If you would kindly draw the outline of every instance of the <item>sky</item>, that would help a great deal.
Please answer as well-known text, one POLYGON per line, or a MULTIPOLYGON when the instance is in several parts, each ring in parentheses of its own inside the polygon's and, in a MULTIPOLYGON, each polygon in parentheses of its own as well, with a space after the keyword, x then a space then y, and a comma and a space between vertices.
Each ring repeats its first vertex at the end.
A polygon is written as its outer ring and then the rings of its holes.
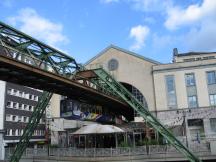
POLYGON ((209 52, 216 51, 216 0, 18 0, 0 0, 0 21, 4 22, 28 34, 37 39, 62 51, 76 59, 77 63, 84 63, 96 55, 111 44, 115 45, 163 63, 167 63, 171 62, 173 48, 178 48, 179 53, 195 51, 200 52, 209 52))

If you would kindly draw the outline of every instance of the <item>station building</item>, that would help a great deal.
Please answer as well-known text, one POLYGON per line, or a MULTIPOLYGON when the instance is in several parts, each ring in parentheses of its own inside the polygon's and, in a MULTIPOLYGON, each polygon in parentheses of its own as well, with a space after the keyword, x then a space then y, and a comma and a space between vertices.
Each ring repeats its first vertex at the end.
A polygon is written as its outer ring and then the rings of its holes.
MULTIPOLYGON (((88 69, 103 68, 111 74, 117 81, 121 83, 151 112, 168 128, 172 130, 175 135, 181 140, 186 143, 201 142, 208 142, 215 139, 216 135, 216 115, 215 111, 216 99, 216 53, 196 52, 178 53, 177 48, 173 50, 173 62, 168 64, 163 64, 159 62, 113 45, 111 45, 92 58, 84 65, 88 69)), ((56 107, 51 116, 52 122, 50 126, 52 143, 66 146, 71 132, 85 125, 91 124, 95 122, 95 117, 91 120, 82 118, 74 119, 82 113, 77 109, 73 118, 67 118, 72 115, 61 110, 61 116, 58 116, 61 107, 57 104, 54 104, 56 107), (59 118, 63 117, 67 119, 59 118)), ((144 123, 144 119, 135 112, 130 115, 133 116, 132 123, 144 123)), ((100 106, 94 105, 95 106, 93 114, 100 114, 101 112, 100 106)), ((61 102, 75 102, 64 98, 58 97, 61 102)), ((118 124, 119 120, 114 120, 115 116, 114 114, 113 123, 110 124, 118 124)))

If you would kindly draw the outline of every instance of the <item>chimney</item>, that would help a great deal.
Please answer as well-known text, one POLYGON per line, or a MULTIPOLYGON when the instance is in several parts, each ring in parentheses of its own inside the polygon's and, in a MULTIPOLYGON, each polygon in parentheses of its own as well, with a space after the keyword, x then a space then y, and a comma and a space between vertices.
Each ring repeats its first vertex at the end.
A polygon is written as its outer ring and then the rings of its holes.
POLYGON ((173 50, 173 56, 177 56, 178 54, 178 50, 179 49, 175 48, 173 50))

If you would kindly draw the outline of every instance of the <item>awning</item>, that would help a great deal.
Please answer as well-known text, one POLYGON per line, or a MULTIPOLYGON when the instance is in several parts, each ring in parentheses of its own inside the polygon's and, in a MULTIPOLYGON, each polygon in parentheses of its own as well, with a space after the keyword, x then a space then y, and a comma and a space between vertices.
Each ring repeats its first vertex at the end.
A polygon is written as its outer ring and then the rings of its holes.
POLYGON ((113 133, 117 133, 124 132, 123 130, 115 126, 111 125, 106 125, 96 124, 93 124, 85 126, 74 132, 71 134, 98 134, 113 133))

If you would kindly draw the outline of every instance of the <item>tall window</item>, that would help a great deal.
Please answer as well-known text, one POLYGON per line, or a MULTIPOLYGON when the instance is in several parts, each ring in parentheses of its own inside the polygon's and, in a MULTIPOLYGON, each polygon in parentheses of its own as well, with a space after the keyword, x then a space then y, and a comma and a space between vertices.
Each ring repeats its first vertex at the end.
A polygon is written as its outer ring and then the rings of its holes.
POLYGON ((165 76, 166 81, 167 93, 167 97, 168 107, 171 108, 176 108, 177 106, 177 102, 175 88, 175 83, 174 76, 172 75, 167 75, 169 76, 165 76))
POLYGON ((191 74, 186 74, 185 76, 186 86, 194 86, 195 84, 195 77, 193 73, 189 73, 191 74))
MULTIPOLYGON (((148 107, 147 103, 144 97, 140 91, 135 87, 132 86, 132 93, 138 101, 142 103, 147 109, 148 107)), ((136 116, 140 116, 139 112, 138 114, 137 111, 134 111, 134 115, 136 116)))
POLYGON ((216 94, 210 94, 210 105, 212 106, 216 105, 216 94))
POLYGON ((216 132, 216 118, 210 118, 210 124, 212 132, 216 132))
POLYGON ((207 78, 208 84, 215 84, 216 82, 216 80, 215 71, 209 71, 211 72, 207 72, 207 78))
POLYGON ((195 96, 188 96, 188 100, 189 106, 188 104, 189 108, 193 108, 198 107, 197 102, 197 96, 193 95, 195 96))

